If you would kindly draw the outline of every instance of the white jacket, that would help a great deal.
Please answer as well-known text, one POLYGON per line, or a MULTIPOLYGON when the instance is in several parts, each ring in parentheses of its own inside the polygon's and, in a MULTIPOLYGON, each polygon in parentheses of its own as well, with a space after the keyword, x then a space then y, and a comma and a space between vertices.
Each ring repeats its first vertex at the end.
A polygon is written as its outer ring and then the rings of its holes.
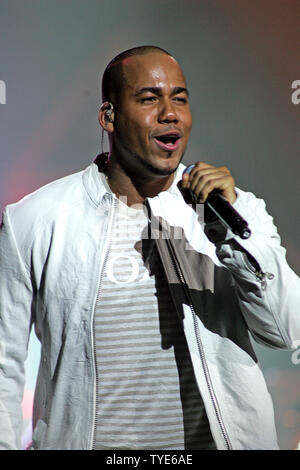
MULTIPOLYGON (((24 384, 24 368, 31 325, 34 323, 36 333, 41 342, 41 359, 35 395, 33 422, 33 447, 37 449, 92 449, 95 421, 96 383, 93 330, 93 317, 99 281, 108 247, 114 211, 113 197, 106 190, 99 176, 98 168, 94 162, 85 170, 49 184, 5 209, 0 237, 0 448, 19 449, 22 422, 21 403, 24 384)), ((299 307, 300 303, 300 279, 289 267, 271 216, 267 214, 264 202, 253 195, 237 189, 238 197, 233 206, 247 219, 253 235, 246 241, 228 232, 225 240, 214 245, 207 237, 195 211, 185 203, 176 185, 185 167, 181 163, 171 189, 147 200, 153 217, 162 217, 167 226, 183 228, 184 238, 157 238, 157 243, 178 313, 182 320, 198 385, 203 399, 217 449, 277 449, 277 443, 272 402, 249 338, 249 331, 259 343, 275 348, 294 348, 300 337, 299 307)))

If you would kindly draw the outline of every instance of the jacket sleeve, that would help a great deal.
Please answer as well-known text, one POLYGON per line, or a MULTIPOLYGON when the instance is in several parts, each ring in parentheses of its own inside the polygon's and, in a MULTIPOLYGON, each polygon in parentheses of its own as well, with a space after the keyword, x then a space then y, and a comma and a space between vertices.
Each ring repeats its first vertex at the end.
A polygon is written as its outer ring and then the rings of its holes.
POLYGON ((21 449, 22 419, 22 410, 21 406, 24 388, 25 376, 24 364, 26 357, 32 320, 33 300, 30 276, 23 263, 10 220, 8 207, 4 212, 0 232, 0 424, 0 449, 21 449))
POLYGON ((254 339, 265 346, 276 348, 294 349, 299 345, 300 335, 300 278, 290 267, 286 260, 286 250, 281 245, 281 241, 271 216, 267 213, 264 201, 255 197, 252 193, 242 191, 237 189, 238 196, 234 206, 239 213, 247 220, 252 233, 249 239, 244 240, 228 231, 225 240, 215 243, 217 256, 223 265, 230 269, 235 282, 235 286, 242 312, 254 339))

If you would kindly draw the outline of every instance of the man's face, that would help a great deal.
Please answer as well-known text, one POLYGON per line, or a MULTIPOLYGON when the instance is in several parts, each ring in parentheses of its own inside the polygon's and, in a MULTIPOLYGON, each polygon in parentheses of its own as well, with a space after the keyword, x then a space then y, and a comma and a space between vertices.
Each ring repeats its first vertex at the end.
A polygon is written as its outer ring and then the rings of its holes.
POLYGON ((131 173, 147 179, 164 175, 170 175, 176 170, 183 156, 188 140, 192 124, 192 120, 185 80, 181 69, 175 60, 166 54, 158 53, 150 53, 146 55, 130 57, 123 62, 124 84, 116 107, 114 119, 114 130, 112 135, 113 147, 123 168, 131 173))

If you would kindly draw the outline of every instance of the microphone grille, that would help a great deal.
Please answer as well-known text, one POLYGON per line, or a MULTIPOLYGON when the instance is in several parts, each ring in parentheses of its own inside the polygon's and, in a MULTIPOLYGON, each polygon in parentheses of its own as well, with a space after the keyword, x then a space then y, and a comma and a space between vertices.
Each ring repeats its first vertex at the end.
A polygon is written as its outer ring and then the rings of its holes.
POLYGON ((184 171, 183 174, 190 174, 190 173, 195 166, 195 164, 193 164, 189 165, 184 171))

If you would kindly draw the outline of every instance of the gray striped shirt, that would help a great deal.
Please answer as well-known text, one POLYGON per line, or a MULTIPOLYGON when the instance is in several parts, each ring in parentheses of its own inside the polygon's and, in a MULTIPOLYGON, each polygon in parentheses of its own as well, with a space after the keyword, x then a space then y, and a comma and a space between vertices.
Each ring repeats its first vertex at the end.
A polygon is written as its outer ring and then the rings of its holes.
POLYGON ((169 292, 168 286, 160 260, 153 241, 146 239, 142 234, 147 227, 148 221, 143 211, 130 208, 118 201, 114 219, 112 235, 95 311, 94 329, 97 372, 98 381, 97 392, 95 449, 202 449, 214 447, 203 403, 197 387, 184 334, 169 292))

